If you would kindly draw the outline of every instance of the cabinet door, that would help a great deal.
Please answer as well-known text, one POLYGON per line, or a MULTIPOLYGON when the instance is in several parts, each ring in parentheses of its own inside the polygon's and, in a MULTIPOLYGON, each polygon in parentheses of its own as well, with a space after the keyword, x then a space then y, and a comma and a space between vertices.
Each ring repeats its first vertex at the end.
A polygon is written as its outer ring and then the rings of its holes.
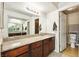
POLYGON ((31 51, 31 56, 34 57, 42 57, 42 47, 41 46, 36 48, 32 50, 31 51))
POLYGON ((24 54, 24 53, 29 51, 29 47, 30 46, 26 45, 21 47, 8 51, 2 53, 3 55, 1 56, 6 57, 14 57, 19 56, 23 54, 24 54))
POLYGON ((51 38, 53 37, 49 38, 48 38, 43 41, 43 55, 44 57, 49 55, 49 53, 51 53, 55 48, 55 37, 51 38))
POLYGON ((31 46, 31 56, 34 57, 42 57, 42 41, 37 41, 39 42, 32 43, 31 46))
POLYGON ((3 24, 4 16, 4 3, 2 2, 0 2, 0 28, 3 28, 3 24))
POLYGON ((35 42, 31 44, 31 49, 34 49, 39 47, 42 46, 42 41, 37 41, 39 42, 35 42))
POLYGON ((54 38, 49 38, 49 49, 51 53, 55 48, 55 38, 53 37, 54 38))
POLYGON ((48 43, 46 44, 44 44, 43 51, 43 56, 45 57, 49 55, 49 47, 48 43))
POLYGON ((49 55, 49 38, 48 38, 44 40, 43 43, 43 55, 44 57, 49 55))

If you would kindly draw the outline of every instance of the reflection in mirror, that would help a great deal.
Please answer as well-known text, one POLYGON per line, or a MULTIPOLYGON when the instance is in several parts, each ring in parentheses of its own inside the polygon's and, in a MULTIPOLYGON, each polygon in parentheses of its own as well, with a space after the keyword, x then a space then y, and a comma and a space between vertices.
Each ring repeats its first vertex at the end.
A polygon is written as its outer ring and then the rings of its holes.
POLYGON ((38 18, 36 19, 35 20, 35 34, 39 34, 39 18, 38 18))
POLYGON ((41 25, 41 23, 39 27, 41 32, 42 29, 41 25))
POLYGON ((25 20, 13 18, 9 18, 8 25, 8 35, 11 36, 22 35, 26 35, 27 33, 27 21, 25 20))

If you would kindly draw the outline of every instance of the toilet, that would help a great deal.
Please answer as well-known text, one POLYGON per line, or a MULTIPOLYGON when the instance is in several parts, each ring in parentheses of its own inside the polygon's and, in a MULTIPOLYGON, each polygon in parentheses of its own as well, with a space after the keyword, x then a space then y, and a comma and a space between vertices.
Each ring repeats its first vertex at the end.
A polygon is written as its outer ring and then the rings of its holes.
POLYGON ((77 40, 76 35, 77 34, 70 34, 70 42, 71 48, 75 48, 76 44, 76 38, 77 40))

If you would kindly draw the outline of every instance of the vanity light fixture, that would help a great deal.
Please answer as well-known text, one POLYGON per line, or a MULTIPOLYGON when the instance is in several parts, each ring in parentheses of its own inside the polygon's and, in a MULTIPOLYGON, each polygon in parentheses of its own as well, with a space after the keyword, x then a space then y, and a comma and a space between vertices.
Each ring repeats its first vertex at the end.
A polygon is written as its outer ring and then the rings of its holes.
POLYGON ((27 7, 26 9, 31 12, 37 14, 39 14, 39 12, 35 10, 34 10, 31 8, 27 7))

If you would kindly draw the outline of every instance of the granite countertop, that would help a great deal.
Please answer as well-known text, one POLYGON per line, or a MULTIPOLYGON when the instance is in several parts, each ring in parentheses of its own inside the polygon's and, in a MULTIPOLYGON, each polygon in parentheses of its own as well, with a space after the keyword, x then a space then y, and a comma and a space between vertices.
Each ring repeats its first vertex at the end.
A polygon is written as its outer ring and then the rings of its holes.
POLYGON ((35 42, 46 39, 47 38, 56 36, 53 34, 37 34, 35 35, 28 35, 18 36, 5 38, 3 40, 2 48, 2 52, 5 51, 16 48, 21 46, 35 42))

